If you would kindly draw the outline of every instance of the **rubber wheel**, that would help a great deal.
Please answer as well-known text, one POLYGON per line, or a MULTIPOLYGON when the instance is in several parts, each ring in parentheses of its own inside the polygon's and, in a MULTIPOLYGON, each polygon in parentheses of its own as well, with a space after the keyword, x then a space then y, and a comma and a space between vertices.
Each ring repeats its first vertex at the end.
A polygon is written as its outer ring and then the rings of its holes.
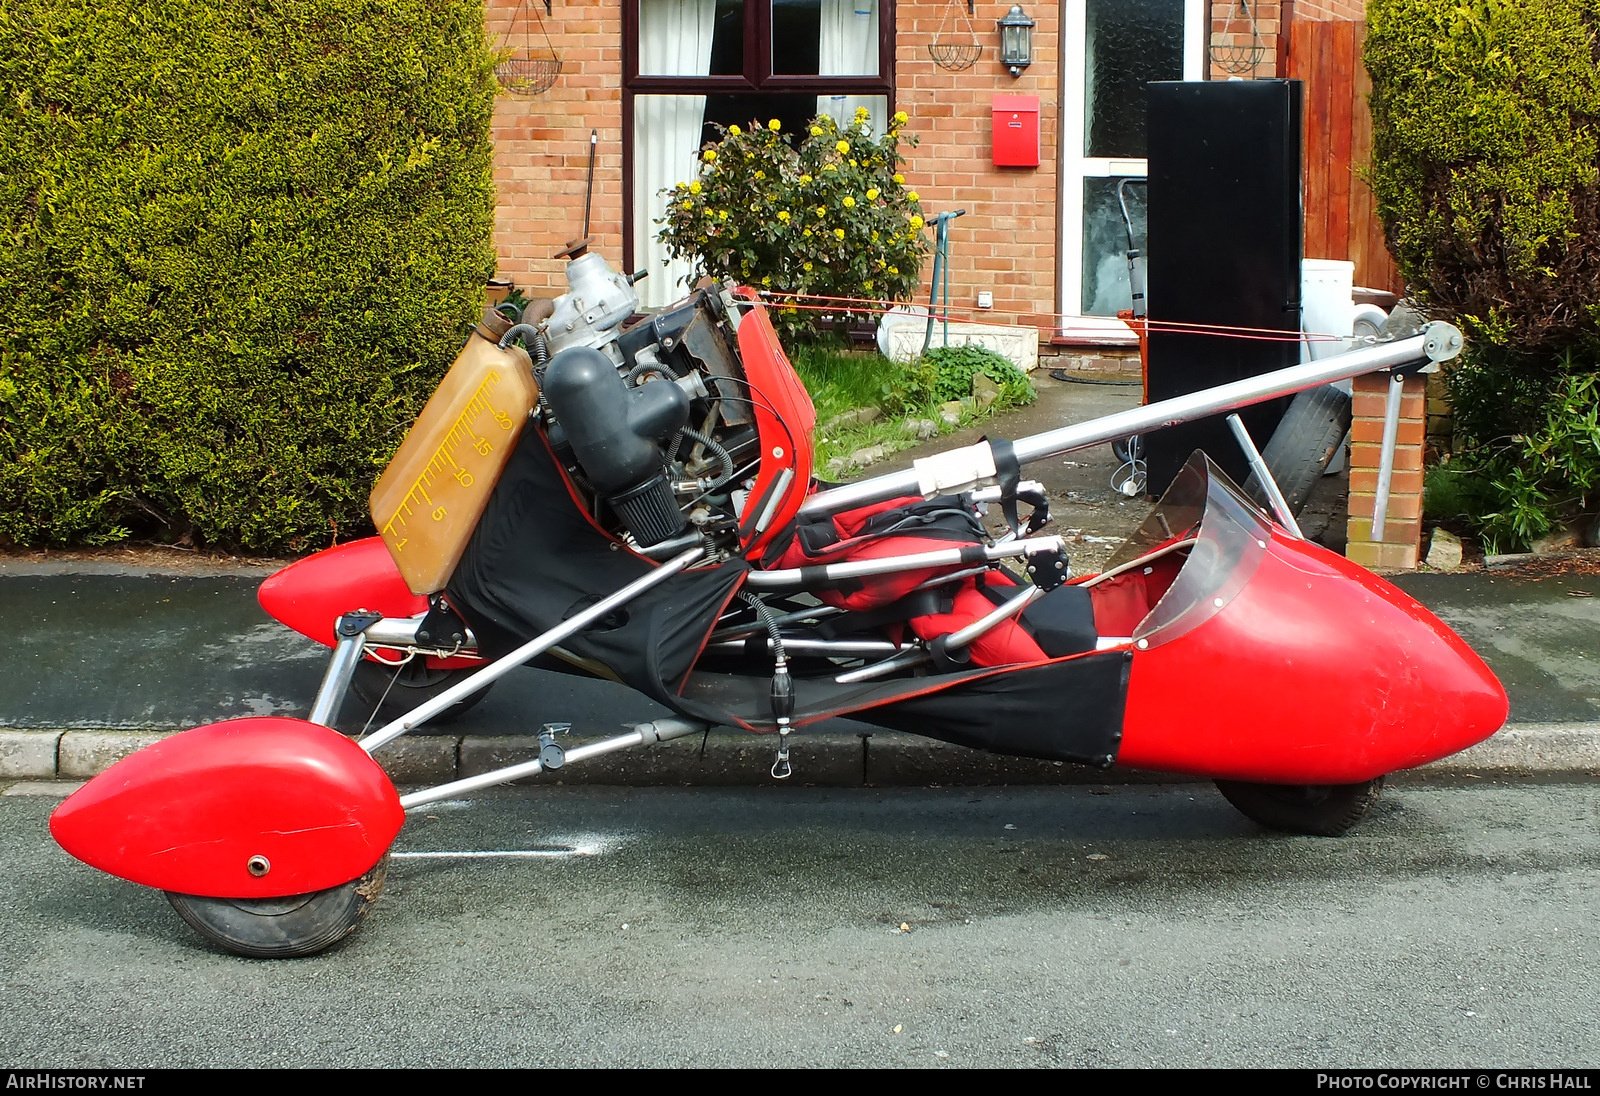
MULTIPOLYGON (((476 672, 470 669, 441 669, 428 666, 420 655, 398 668, 398 678, 396 668, 366 659, 358 663, 351 680, 350 690, 364 705, 369 714, 383 697, 376 718, 386 721, 402 716, 476 672)), ((492 687, 491 683, 448 708, 411 733, 425 735, 439 732, 431 728, 453 722, 483 700, 492 687)))
MULTIPOLYGON (((1351 425, 1351 397, 1331 384, 1297 393, 1262 453, 1263 460, 1293 513, 1299 515, 1313 490, 1351 425)), ((1257 477, 1252 473, 1246 485, 1247 494, 1270 513, 1267 497, 1257 477)))
POLYGON ((1221 780, 1214 781, 1222 795, 1245 816, 1265 827, 1286 832, 1332 837, 1341 836, 1365 816, 1380 796, 1385 778, 1381 776, 1370 781, 1340 785, 1280 785, 1221 780))
POLYGON ((271 899, 225 899, 166 892, 167 897, 184 921, 208 941, 233 954, 253 958, 289 958, 316 954, 353 933, 383 889, 389 859, 387 854, 363 876, 342 885, 309 894, 271 899))

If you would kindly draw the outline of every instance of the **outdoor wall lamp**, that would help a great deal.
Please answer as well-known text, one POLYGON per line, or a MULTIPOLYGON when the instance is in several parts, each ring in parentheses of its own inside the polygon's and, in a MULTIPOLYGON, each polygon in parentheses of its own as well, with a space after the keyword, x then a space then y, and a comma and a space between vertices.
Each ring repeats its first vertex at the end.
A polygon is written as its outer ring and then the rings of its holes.
POLYGON ((1031 63, 1031 36, 1035 21, 1028 17, 1019 5, 1013 5, 1008 13, 998 21, 1001 40, 1000 60, 1009 70, 1013 77, 1019 77, 1023 69, 1031 63))

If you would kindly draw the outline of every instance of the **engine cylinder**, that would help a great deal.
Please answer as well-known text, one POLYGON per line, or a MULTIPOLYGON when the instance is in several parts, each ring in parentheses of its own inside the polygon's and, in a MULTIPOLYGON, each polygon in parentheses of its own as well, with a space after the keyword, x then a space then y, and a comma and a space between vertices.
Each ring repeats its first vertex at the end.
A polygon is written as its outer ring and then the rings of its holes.
POLYGON ((672 495, 662 444, 687 425, 691 400, 677 384, 658 380, 630 390, 608 357, 588 347, 571 347, 554 356, 546 369, 543 392, 587 478, 641 544, 647 546, 678 533, 687 525, 672 495))

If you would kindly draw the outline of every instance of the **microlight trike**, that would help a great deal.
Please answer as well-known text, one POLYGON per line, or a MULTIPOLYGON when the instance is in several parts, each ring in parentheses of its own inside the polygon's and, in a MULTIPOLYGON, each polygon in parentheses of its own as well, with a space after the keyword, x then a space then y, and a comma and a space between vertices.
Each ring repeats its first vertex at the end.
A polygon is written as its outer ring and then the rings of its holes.
POLYGON ((632 282, 591 253, 568 263, 569 292, 514 324, 488 313, 372 493, 376 535, 295 562, 262 584, 260 602, 277 619, 333 650, 309 716, 226 720, 176 735, 120 761, 60 805, 50 824, 60 845, 87 864, 167 893, 184 919, 219 946, 250 956, 309 955, 350 933, 380 890, 389 850, 410 809, 613 752, 697 735, 714 724, 774 735, 773 777, 790 775, 789 734, 838 715, 994 752, 1104 767, 1119 765, 1209 777, 1249 817, 1282 830, 1337 835, 1362 817, 1388 773, 1448 756, 1493 734, 1507 717, 1506 693, 1478 656, 1430 612, 1386 581, 1298 536, 1286 512, 1276 521, 1197 452, 1132 538, 1098 575, 1071 576, 1063 538, 1048 533, 1048 498, 1022 471, 1032 462, 1376 370, 1413 368, 1458 352, 1460 333, 1441 323, 1419 334, 1015 441, 990 439, 915 462, 911 469, 840 486, 818 483, 812 465, 813 410, 755 293, 731 285, 703 287, 667 311, 638 320, 632 282), (538 759, 401 795, 377 762, 386 743, 465 709, 498 678, 525 664, 622 681, 675 714, 569 750, 546 724, 538 759), (356 741, 332 729, 351 687, 389 721, 356 741), (1005 516, 1005 532, 985 528, 986 507, 1005 516))

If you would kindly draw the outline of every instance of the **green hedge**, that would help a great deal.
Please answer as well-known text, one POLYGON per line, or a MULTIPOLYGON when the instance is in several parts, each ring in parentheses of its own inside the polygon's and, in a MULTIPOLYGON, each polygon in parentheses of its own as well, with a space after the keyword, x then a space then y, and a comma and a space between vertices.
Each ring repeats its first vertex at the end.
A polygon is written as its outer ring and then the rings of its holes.
POLYGON ((481 0, 8 0, 0 6, 0 539, 22 544, 105 543, 139 535, 263 551, 304 550, 364 531, 369 487, 456 352, 494 267, 491 120, 494 86, 481 0))
POLYGON ((1476 338, 1522 349, 1559 349, 1600 328, 1600 0, 1370 0, 1364 59, 1372 78, 1373 162, 1369 176, 1392 251, 1411 289, 1435 309, 1464 321, 1476 338))

